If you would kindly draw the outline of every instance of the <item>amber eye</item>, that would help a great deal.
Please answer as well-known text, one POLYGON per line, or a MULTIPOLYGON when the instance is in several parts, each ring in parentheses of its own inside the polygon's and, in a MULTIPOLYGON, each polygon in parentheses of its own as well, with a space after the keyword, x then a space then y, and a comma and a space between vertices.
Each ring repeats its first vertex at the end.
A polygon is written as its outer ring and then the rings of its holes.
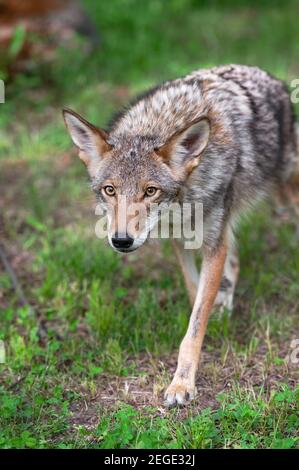
POLYGON ((153 187, 148 187, 145 192, 145 194, 147 197, 151 197, 156 194, 157 190, 157 188, 153 187))
POLYGON ((114 196, 115 194, 115 190, 113 186, 112 185, 108 185, 104 187, 104 189, 105 193, 109 196, 114 196))

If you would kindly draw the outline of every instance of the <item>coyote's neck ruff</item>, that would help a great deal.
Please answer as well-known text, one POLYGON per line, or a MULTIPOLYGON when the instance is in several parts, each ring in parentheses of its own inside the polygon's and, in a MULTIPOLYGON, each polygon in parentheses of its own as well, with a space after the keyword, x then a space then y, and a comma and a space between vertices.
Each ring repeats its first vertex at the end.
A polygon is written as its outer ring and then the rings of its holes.
POLYGON ((166 82, 141 96, 127 109, 115 118, 106 132, 89 123, 72 111, 64 110, 65 121, 81 158, 87 166, 93 187, 99 202, 107 211, 109 222, 109 243, 119 251, 131 251, 142 245, 158 220, 157 214, 149 210, 156 203, 201 203, 203 208, 203 259, 201 272, 198 276, 192 253, 176 243, 175 248, 193 306, 189 327, 181 346, 177 370, 173 381, 166 393, 168 404, 182 403, 194 395, 196 368, 209 313, 214 303, 231 309, 238 272, 238 260, 232 234, 235 223, 243 212, 266 195, 281 194, 294 201, 294 187, 298 183, 299 135, 288 91, 283 83, 256 67, 231 65, 197 71, 183 78, 166 82), (132 216, 119 207, 119 196, 126 198, 128 205, 136 203, 142 206, 144 215, 137 225, 129 227, 128 222, 132 216))

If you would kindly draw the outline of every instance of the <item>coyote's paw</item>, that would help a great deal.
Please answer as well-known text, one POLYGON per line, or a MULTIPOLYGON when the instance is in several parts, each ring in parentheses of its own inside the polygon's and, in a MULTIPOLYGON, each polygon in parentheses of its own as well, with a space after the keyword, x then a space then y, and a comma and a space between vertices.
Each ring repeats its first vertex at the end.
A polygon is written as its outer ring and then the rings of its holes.
POLYGON ((214 303, 214 307, 217 308, 222 314, 226 309, 231 315, 233 308, 233 303, 234 297, 233 292, 225 291, 219 291, 217 295, 214 303))
POLYGON ((165 405, 170 408, 176 406, 185 406, 189 402, 195 398, 197 392, 194 384, 189 384, 184 380, 179 380, 181 379, 174 378, 172 382, 167 389, 164 396, 165 400, 165 405))

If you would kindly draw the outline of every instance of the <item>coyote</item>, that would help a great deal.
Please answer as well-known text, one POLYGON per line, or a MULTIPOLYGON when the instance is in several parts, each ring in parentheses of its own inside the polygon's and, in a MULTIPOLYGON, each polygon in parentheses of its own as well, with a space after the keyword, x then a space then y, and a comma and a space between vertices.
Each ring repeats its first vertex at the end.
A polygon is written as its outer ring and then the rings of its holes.
POLYGON ((240 65, 229 65, 195 71, 185 77, 163 83, 138 98, 124 111, 115 117, 106 131, 91 124, 68 108, 63 111, 65 123, 81 158, 87 167, 92 187, 100 204, 106 209, 109 222, 108 239, 113 248, 121 252, 131 252, 143 244, 159 219, 149 209, 155 203, 201 203, 203 208, 203 226, 202 263, 199 275, 194 258, 194 251, 185 249, 182 241, 174 240, 174 248, 183 274, 192 307, 188 328, 179 349, 178 363, 174 378, 164 394, 167 406, 184 405, 196 395, 195 378, 209 315, 214 305, 232 309, 234 292, 239 272, 237 249, 234 240, 234 232, 241 215, 266 196, 274 197, 278 195, 286 201, 296 202, 299 177, 299 133, 288 92, 284 84, 259 68, 240 65), (137 203, 143 207, 146 221, 128 229, 130 218, 117 217, 118 212, 124 212, 119 205, 120 196, 125 196, 129 203, 137 203))

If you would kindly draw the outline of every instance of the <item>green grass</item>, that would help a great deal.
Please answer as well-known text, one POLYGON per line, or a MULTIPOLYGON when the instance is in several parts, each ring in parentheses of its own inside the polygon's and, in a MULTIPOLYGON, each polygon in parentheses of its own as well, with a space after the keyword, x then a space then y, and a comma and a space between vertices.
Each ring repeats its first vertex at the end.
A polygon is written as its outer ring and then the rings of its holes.
POLYGON ((0 171, 2 226, 1 233, 9 257, 32 307, 20 306, 6 271, 0 272, 0 339, 5 342, 6 364, 0 364, 0 447, 95 447, 274 448, 298 447, 298 369, 285 361, 292 338, 298 338, 299 259, 298 238, 293 220, 282 220, 264 206, 241 225, 239 238, 241 271, 233 317, 211 315, 198 380, 199 398, 188 410, 165 411, 162 406, 162 394, 171 377, 179 344, 186 328, 190 309, 186 293, 169 244, 154 245, 129 257, 119 257, 94 235, 96 218, 84 167, 76 157, 64 128, 60 111, 63 106, 71 106, 98 124, 105 125, 111 114, 136 93, 160 80, 178 76, 197 68, 223 63, 236 62, 258 65, 288 81, 299 76, 299 57, 298 1, 247 2, 178 0, 142 2, 135 0, 116 0, 112 2, 85 2, 102 35, 102 47, 90 55, 78 54, 79 38, 71 51, 60 50, 52 67, 37 64, 29 74, 20 74, 6 88, 7 103, 0 105, 0 171))
POLYGON ((293 391, 287 386, 281 387, 279 391, 274 391, 268 399, 264 399, 262 391, 257 392, 240 390, 238 387, 230 393, 218 395, 219 408, 215 411, 207 408, 195 414, 190 411, 189 417, 182 421, 177 421, 177 412, 173 411, 162 417, 158 416, 154 408, 148 407, 138 410, 131 405, 123 404, 109 411, 100 408, 96 411, 101 417, 92 429, 79 424, 67 441, 58 437, 69 429, 69 419, 71 413, 68 405, 76 396, 71 390, 65 391, 62 385, 56 385, 49 391, 45 385, 42 390, 35 386, 34 401, 34 406, 28 404, 25 396, 13 394, 7 395, 1 400, 3 423, 7 427, 0 430, 0 447, 48 447, 51 441, 50 447, 67 448, 174 448, 201 449, 222 447, 227 448, 294 448, 298 442, 297 430, 299 422, 297 411, 299 389, 293 391))
POLYGON ((284 387, 280 392, 274 392, 268 400, 264 400, 260 395, 252 392, 246 392, 236 389, 231 394, 219 395, 218 400, 220 405, 218 410, 214 412, 208 408, 187 419, 183 422, 177 423, 175 411, 164 418, 153 418, 155 410, 148 409, 147 414, 138 412, 129 406, 123 406, 111 416, 105 418, 90 436, 103 448, 122 448, 126 447, 135 448, 216 448, 220 446, 228 447, 253 448, 261 447, 272 448, 293 448, 298 440, 297 434, 298 418, 296 411, 296 405, 298 398, 298 391, 291 391, 288 387, 284 387), (289 437, 285 437, 287 428, 289 437))

